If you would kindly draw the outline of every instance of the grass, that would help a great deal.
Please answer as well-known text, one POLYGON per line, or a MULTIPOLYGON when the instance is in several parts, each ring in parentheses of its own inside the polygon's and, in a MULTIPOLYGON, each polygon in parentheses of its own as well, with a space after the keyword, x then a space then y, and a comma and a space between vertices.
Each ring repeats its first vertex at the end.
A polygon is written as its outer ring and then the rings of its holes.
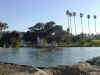
POLYGON ((72 43, 68 44, 64 43, 57 43, 57 45, 55 46, 60 47, 90 47, 95 46, 96 47, 100 47, 100 39, 99 41, 95 40, 95 43, 93 39, 93 41, 88 43, 89 42, 83 43, 72 43))

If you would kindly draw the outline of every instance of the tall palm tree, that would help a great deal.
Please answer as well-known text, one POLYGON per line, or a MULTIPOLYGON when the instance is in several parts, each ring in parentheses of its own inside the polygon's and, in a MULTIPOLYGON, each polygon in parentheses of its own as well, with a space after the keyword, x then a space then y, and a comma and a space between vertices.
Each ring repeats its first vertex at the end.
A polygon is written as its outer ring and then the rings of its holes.
POLYGON ((68 9, 66 12, 68 22, 68 26, 67 30, 71 31, 70 30, 69 19, 69 15, 70 11, 68 9))
POLYGON ((88 25, 89 35, 90 33, 90 26, 89 25, 90 15, 88 13, 87 17, 88 21, 88 25))
POLYGON ((83 13, 80 13, 81 22, 82 28, 82 35, 83 33, 83 13))
POLYGON ((74 19, 75 31, 75 36, 77 34, 76 29, 76 21, 75 23, 76 12, 73 12, 74 19))
POLYGON ((72 13, 70 11, 69 15, 70 19, 70 26, 71 32, 72 34, 72 30, 71 21, 72 13))
POLYGON ((97 16, 95 15, 94 15, 95 27, 95 35, 97 33, 96 30, 96 20, 97 16))

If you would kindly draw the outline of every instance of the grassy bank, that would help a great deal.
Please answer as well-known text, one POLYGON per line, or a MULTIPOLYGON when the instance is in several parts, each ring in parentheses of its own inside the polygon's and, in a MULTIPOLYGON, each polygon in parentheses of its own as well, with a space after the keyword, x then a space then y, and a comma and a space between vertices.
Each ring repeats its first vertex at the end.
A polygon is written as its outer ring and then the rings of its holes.
POLYGON ((100 47, 100 43, 92 42, 88 42, 90 43, 68 43, 70 44, 64 43, 57 43, 57 45, 55 46, 60 47, 100 47))

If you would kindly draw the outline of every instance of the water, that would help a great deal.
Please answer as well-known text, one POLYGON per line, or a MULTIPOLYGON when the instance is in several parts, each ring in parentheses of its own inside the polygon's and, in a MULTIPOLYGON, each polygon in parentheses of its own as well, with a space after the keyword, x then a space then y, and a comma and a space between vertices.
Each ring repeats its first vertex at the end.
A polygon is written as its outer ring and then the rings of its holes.
POLYGON ((47 49, 43 48, 45 49, 28 48, 12 49, 0 49, 0 61, 6 62, 19 64, 24 65, 28 65, 43 66, 49 66, 64 65, 70 65, 80 61, 84 61, 90 58, 97 57, 95 56, 100 56, 100 47, 67 47, 69 48, 64 47, 63 48, 47 49))

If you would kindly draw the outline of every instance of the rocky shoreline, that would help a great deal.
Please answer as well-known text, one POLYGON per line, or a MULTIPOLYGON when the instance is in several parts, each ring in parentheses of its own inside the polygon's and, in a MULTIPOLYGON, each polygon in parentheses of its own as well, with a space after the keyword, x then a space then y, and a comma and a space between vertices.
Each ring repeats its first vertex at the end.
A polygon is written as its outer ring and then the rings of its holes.
POLYGON ((65 65, 61 65, 54 67, 36 67, 32 65, 33 66, 21 65, 10 63, 8 63, 0 62, 0 75, 100 75, 100 57, 95 57, 95 58, 87 60, 86 62, 79 62, 75 64, 74 64, 71 66, 65 65))

